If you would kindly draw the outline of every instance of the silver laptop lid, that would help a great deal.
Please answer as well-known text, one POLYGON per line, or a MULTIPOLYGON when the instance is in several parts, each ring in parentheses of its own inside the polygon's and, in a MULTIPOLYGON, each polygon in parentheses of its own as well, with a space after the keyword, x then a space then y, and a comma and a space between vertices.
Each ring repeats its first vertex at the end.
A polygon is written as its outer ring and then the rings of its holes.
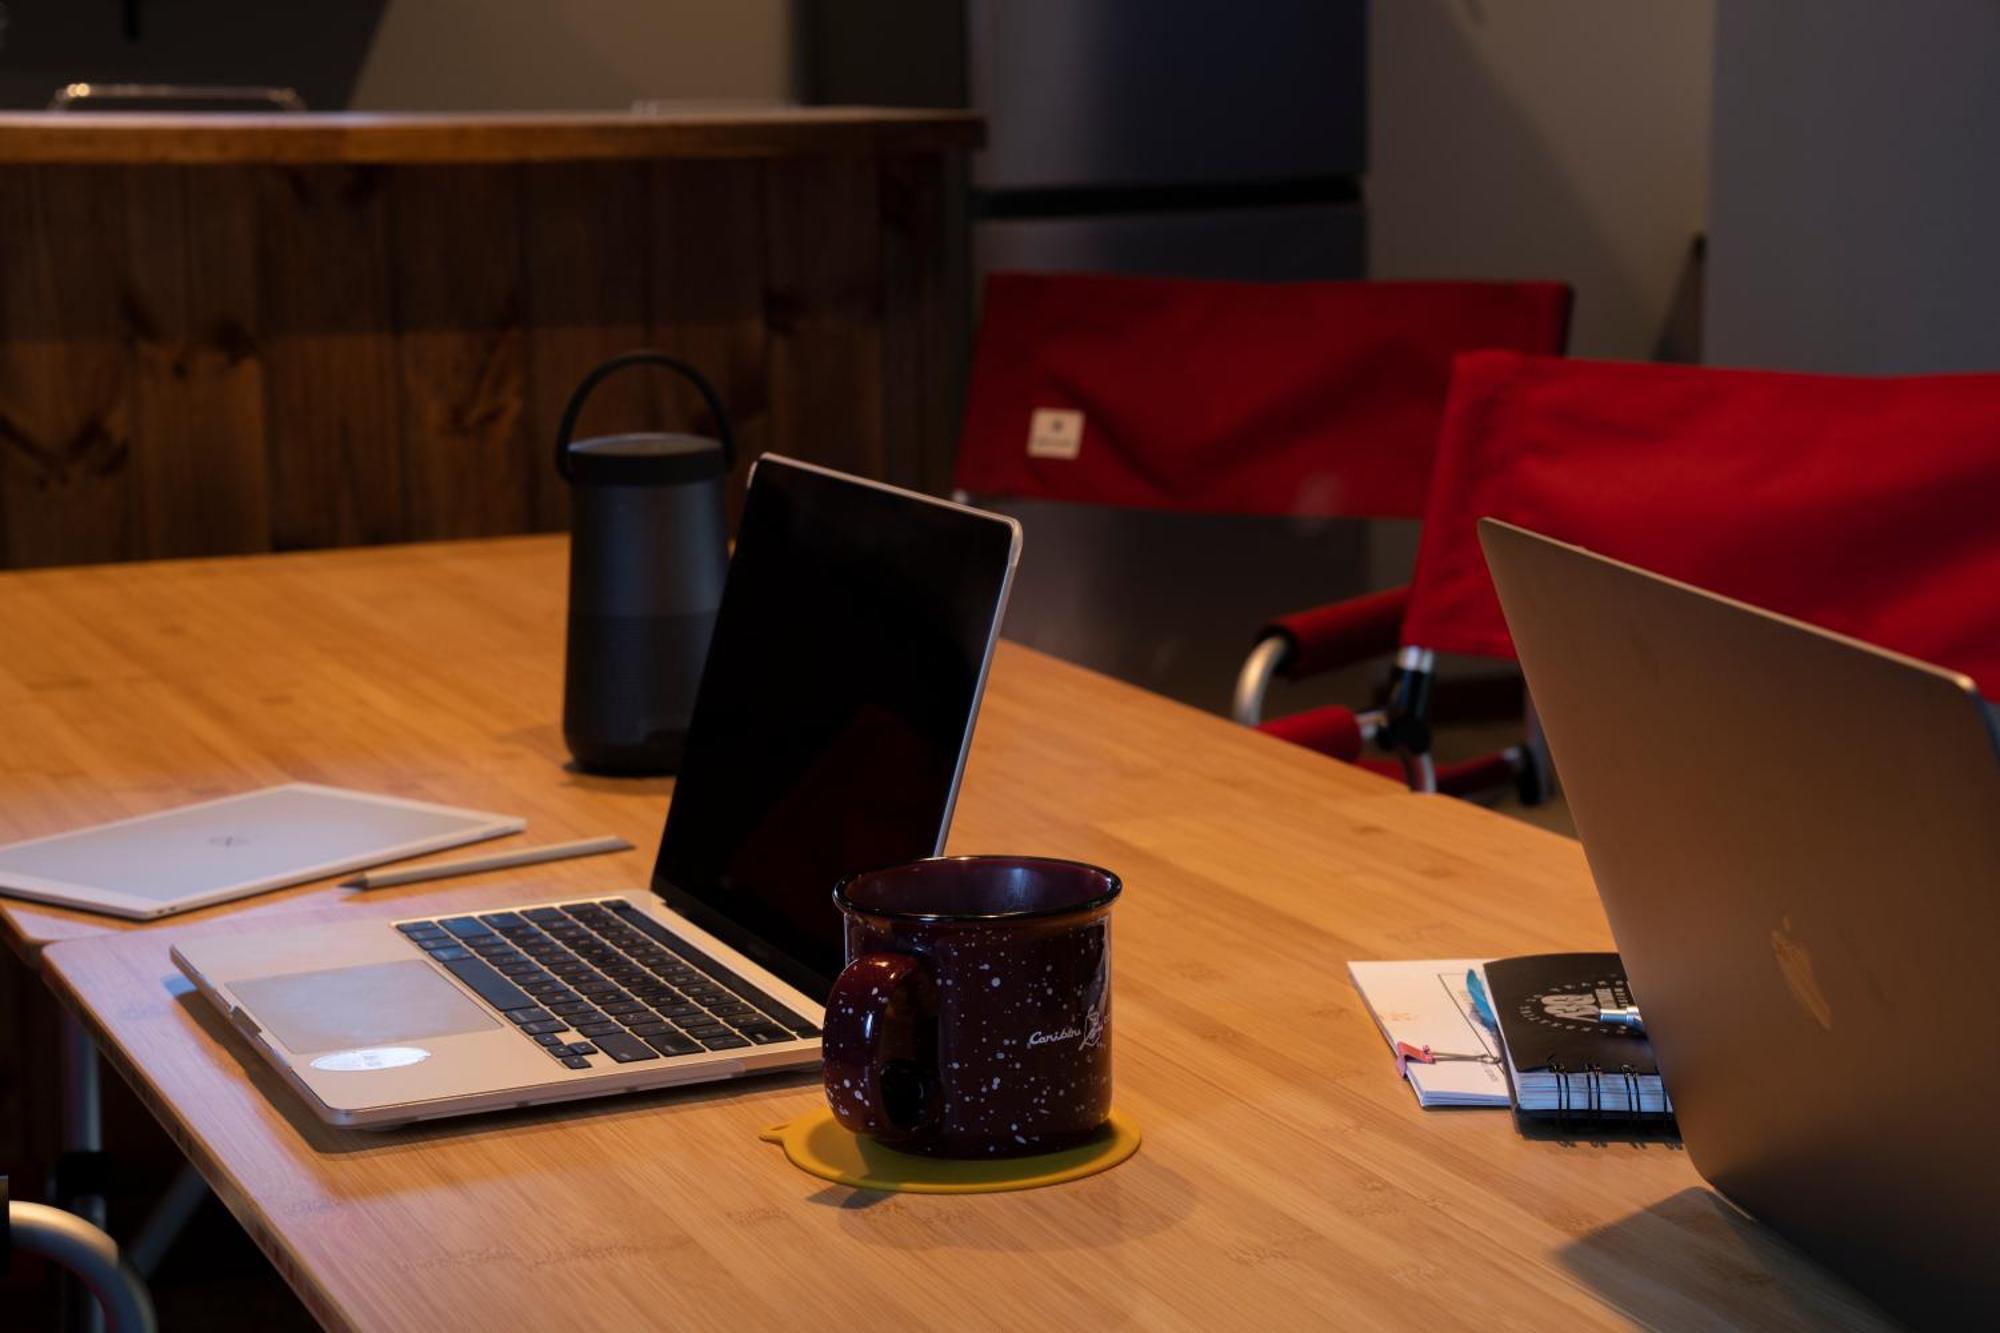
POLYGON ((520 818, 313 784, 291 783, 0 846, 0 892, 139 919, 181 912, 329 875, 519 831, 525 826, 520 818))
POLYGON ((1969 679, 1487 519, 1480 534, 1525 676, 1695 1165, 1720 1190, 1896 1311, 1930 1317, 2000 1306, 1994 1208, 2000 1144, 1990 1131, 2000 1080, 1991 1024, 1993 948, 2000 931, 2000 764, 1987 715, 1969 679))

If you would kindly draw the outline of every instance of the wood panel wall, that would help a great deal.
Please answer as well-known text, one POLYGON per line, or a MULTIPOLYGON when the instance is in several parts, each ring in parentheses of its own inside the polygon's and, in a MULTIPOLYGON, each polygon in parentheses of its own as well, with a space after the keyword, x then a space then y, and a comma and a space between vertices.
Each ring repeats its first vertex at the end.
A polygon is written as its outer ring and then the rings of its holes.
MULTIPOLYGON (((417 166, 45 165, 0 167, 0 567, 232 553, 557 529, 567 522, 567 497, 549 462, 565 397, 596 360, 640 344, 688 357, 713 378, 748 454, 774 449, 934 492, 946 489, 970 335, 960 157, 951 152, 907 155, 417 166)), ((638 369, 605 384, 584 416, 581 434, 666 426, 713 432, 697 398, 679 385, 638 369)))

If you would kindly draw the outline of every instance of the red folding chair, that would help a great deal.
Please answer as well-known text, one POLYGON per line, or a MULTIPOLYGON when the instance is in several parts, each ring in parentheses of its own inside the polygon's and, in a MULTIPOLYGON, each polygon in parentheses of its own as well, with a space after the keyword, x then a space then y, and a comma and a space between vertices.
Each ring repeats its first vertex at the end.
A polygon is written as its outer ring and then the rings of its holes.
MULTIPOLYGON (((1422 512, 1453 357, 1474 348, 1561 351, 1570 303, 1569 289, 1554 283, 1229 282, 1099 275, 1003 273, 988 278, 954 482, 963 500, 1292 519, 1416 517, 1422 512)), ((1214 576, 1246 606, 1244 630, 1286 599, 1255 607, 1257 575, 1229 569, 1214 576)), ((1009 620, 1026 632, 1038 609, 1022 598, 1023 579, 1009 620)), ((1023 571, 1048 550, 1031 524, 1023 571)), ((1216 676, 1216 704, 1226 691, 1232 664, 1222 661, 1216 676)), ((1294 574, 1326 587, 1325 575, 1306 568, 1294 574)), ((1134 607, 1122 604, 1114 621, 1139 618, 1134 607)))
MULTIPOLYGON (((1458 360, 1417 565, 1401 624, 1394 715, 1375 728, 1428 787, 1424 700, 1438 651, 1513 659, 1513 648, 1476 538, 1477 518, 1495 516, 1686 581, 1963 672, 1990 687, 2000 684, 2000 375, 1867 378, 1587 362, 1485 351, 1458 360)), ((1362 616, 1350 606, 1313 613, 1325 620, 1362 616)))
POLYGON ((1455 355, 1478 347, 1560 352, 1566 336, 1570 290, 1556 283, 1392 282, 1257 283, 1098 275, 1001 273, 989 276, 953 483, 973 497, 1025 497, 1192 512, 1321 517, 1418 517, 1423 512, 1437 431, 1455 355))

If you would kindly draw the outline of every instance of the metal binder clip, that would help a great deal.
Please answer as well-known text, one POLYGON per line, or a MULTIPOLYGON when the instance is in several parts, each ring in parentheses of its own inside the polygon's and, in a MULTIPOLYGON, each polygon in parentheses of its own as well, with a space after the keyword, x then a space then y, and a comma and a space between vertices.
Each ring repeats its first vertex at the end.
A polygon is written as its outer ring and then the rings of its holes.
POLYGON ((1640 1009, 1636 1006, 1612 1006, 1599 1009, 1597 1017, 1599 1022, 1608 1025, 1624 1027, 1636 1031, 1644 1031, 1644 1025, 1640 1009))
POLYGON ((1428 1045, 1418 1046, 1406 1041, 1398 1040, 1395 1044, 1395 1052, 1398 1076, 1407 1079, 1408 1075, 1407 1065, 1413 1061, 1426 1064, 1435 1063, 1436 1059, 1428 1045))
POLYGON ((1471 1054, 1434 1052, 1429 1045, 1419 1046, 1399 1039, 1395 1044, 1396 1061, 1399 1076, 1407 1079, 1409 1063, 1435 1064, 1442 1062, 1471 1062, 1497 1064, 1498 1058, 1488 1053, 1471 1054))

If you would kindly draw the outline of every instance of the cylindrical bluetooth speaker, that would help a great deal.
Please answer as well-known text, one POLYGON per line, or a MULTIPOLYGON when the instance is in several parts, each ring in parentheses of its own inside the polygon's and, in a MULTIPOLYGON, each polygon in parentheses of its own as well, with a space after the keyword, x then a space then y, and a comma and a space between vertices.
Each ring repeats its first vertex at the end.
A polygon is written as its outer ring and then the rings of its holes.
POLYGON ((580 770, 629 775, 674 773, 680 761, 695 695, 724 585, 728 560, 723 486, 735 460, 728 420, 714 389, 693 367, 661 352, 637 351, 612 358, 589 373, 575 391, 560 422, 554 461, 572 494, 572 533, 563 726, 566 743, 580 770), (670 369, 694 385, 712 415, 719 440, 688 434, 640 433, 572 440, 576 419, 589 393, 608 375, 636 364, 670 369))

